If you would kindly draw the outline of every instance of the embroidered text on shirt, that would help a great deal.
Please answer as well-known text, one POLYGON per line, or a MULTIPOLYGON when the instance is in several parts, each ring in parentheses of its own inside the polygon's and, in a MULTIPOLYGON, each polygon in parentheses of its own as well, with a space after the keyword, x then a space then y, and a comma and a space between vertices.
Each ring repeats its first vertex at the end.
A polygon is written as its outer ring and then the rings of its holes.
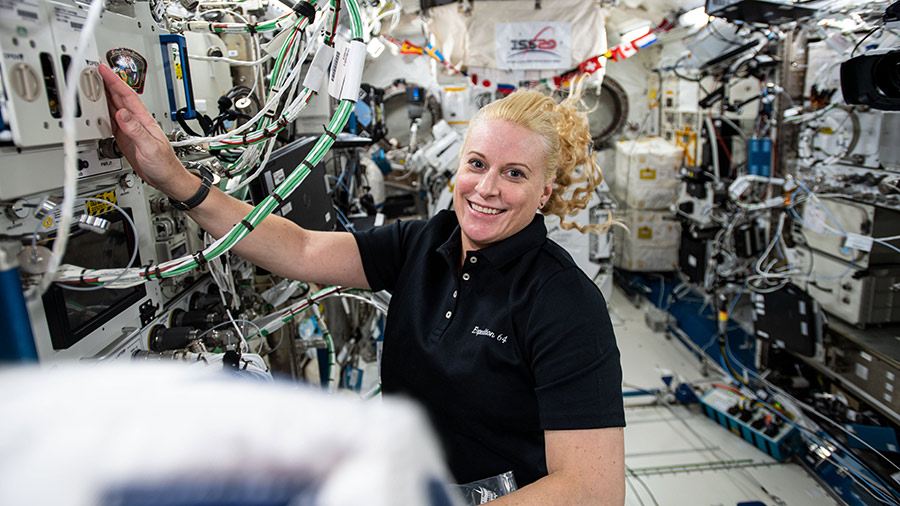
POLYGON ((482 329, 475 325, 471 333, 475 335, 482 336, 486 336, 494 339, 502 343, 507 343, 508 336, 501 333, 498 335, 489 329, 486 328, 482 329))

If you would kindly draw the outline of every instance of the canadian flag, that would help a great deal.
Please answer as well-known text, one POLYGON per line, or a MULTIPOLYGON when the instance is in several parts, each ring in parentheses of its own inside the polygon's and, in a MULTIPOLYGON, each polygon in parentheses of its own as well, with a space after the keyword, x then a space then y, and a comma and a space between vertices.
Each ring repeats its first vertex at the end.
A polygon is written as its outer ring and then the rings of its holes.
POLYGON ((628 58, 636 54, 637 50, 632 43, 622 43, 613 48, 611 56, 613 60, 617 62, 628 58))

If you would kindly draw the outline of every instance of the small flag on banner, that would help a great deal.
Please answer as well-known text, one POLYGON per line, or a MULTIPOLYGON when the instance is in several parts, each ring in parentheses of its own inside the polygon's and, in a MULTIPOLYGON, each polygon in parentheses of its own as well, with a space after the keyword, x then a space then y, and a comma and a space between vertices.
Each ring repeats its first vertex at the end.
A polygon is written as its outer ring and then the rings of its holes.
POLYGON ((631 43, 621 43, 615 47, 612 51, 612 59, 617 62, 628 58, 636 54, 637 50, 631 43))
POLYGON ((636 49, 641 49, 646 47, 658 41, 658 39, 654 32, 648 32, 648 33, 634 40, 632 43, 636 49))
POLYGON ((583 72, 589 74, 593 73, 602 68, 602 64, 600 61, 600 55, 591 58, 579 64, 578 68, 583 72))
POLYGON ((421 55, 425 51, 420 47, 413 44, 407 40, 404 40, 400 50, 401 54, 416 54, 421 55))

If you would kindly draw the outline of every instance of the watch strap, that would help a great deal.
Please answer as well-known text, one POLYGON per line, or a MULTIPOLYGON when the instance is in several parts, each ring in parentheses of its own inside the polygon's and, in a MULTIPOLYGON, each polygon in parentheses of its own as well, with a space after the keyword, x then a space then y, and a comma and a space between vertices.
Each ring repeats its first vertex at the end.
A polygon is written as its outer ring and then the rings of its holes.
POLYGON ((195 193, 189 198, 183 201, 176 200, 170 197, 169 200, 173 207, 181 211, 188 211, 194 208, 203 202, 208 195, 213 181, 213 174, 205 167, 200 165, 199 169, 201 178, 201 185, 195 193))

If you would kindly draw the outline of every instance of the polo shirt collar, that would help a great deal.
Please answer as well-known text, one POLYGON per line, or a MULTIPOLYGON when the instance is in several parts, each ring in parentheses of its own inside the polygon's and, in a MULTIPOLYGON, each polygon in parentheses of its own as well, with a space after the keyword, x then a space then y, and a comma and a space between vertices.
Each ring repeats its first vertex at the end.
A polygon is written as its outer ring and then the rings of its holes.
MULTIPOLYGON (((514 235, 498 243, 479 250, 477 254, 498 268, 518 258, 525 253, 543 244, 546 240, 547 233, 543 215, 536 213, 531 223, 514 235)), ((461 249, 461 230, 455 215, 450 210, 455 227, 446 241, 437 249, 448 261, 453 266, 458 262, 461 249)))

